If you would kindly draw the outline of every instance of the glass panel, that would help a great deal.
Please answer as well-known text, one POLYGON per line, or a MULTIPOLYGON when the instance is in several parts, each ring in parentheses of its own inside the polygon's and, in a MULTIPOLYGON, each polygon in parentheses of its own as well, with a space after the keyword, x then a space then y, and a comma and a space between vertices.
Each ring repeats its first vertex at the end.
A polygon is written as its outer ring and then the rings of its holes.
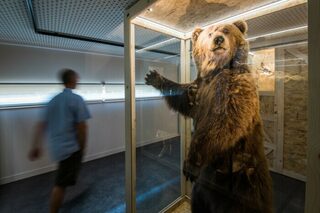
MULTIPOLYGON (((163 96, 159 96, 159 90, 155 90, 150 84, 143 87, 136 87, 137 136, 137 186, 136 193, 137 211, 147 213, 158 212, 175 200, 181 195, 180 178, 180 139, 178 117, 178 113, 170 110, 163 96)), ((179 81, 180 65, 180 40, 136 26, 136 84, 140 84, 145 82, 145 77, 148 72, 154 70, 164 77, 177 82, 179 81)))
POLYGON ((293 42, 290 44, 266 48, 256 51, 252 51, 251 64, 253 72, 257 79, 260 98, 260 108, 261 116, 264 122, 265 150, 269 163, 273 180, 274 192, 274 209, 280 212, 281 206, 285 206, 284 212, 291 211, 300 212, 304 211, 305 188, 306 164, 307 126, 308 72, 308 55, 307 42, 293 42))
MULTIPOLYGON (((273 207, 274 212, 304 212, 306 171, 307 163, 306 157, 307 139, 308 80, 308 47, 307 4, 304 3, 293 7, 287 8, 258 17, 247 20, 248 28, 247 41, 249 41, 250 49, 248 63, 257 86, 260 100, 260 114, 263 121, 264 143, 264 150, 268 163, 273 183, 273 207)), ((191 81, 196 79, 198 71, 192 56, 190 65, 191 81)))

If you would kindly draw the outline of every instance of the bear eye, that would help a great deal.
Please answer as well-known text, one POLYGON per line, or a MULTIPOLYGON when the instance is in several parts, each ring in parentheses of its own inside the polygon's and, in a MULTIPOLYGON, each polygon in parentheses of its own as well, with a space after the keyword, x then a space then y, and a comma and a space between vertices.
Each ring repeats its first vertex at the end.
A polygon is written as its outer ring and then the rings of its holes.
POLYGON ((224 35, 225 34, 229 34, 229 30, 225 28, 223 30, 224 35))
POLYGON ((212 33, 209 33, 209 37, 212 37, 212 33))

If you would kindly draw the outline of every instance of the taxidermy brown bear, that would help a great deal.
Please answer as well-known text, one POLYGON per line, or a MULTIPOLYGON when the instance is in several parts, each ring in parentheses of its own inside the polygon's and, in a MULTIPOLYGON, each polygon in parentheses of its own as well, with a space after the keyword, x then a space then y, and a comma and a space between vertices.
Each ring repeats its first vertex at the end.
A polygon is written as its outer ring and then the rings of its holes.
POLYGON ((271 179, 264 151, 262 124, 259 112, 259 99, 255 83, 247 63, 248 51, 248 44, 244 37, 247 31, 247 24, 243 21, 238 21, 234 23, 212 26, 206 29, 196 29, 193 33, 192 39, 193 45, 193 55, 198 71, 197 79, 188 84, 181 84, 168 80, 153 70, 145 76, 146 84, 151 85, 162 92, 169 107, 194 120, 194 130, 187 158, 184 163, 184 175, 194 183, 192 191, 192 213, 199 213, 241 213, 272 213, 272 192, 271 179))

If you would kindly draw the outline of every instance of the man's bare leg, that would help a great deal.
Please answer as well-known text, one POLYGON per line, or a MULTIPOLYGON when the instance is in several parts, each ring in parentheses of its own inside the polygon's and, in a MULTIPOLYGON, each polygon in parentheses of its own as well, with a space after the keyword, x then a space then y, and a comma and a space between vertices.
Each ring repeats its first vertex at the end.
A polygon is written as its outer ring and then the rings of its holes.
POLYGON ((52 191, 50 205, 50 213, 58 213, 59 210, 62 204, 64 197, 65 192, 65 188, 63 187, 58 186, 54 186, 54 187, 52 191))

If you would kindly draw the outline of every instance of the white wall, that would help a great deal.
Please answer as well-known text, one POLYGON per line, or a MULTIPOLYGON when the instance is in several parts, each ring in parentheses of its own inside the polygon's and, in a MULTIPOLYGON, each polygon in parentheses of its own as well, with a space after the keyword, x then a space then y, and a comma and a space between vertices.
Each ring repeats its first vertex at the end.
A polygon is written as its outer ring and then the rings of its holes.
MULTIPOLYGON (((0 64, 0 82, 57 82, 56 72, 63 67, 69 67, 78 71, 83 82, 98 82, 102 80, 109 82, 123 82, 123 58, 99 55, 92 55, 80 53, 52 50, 46 49, 0 45, 0 56, 3 60, 0 64)), ((46 151, 40 160, 32 162, 28 160, 27 154, 31 144, 34 126, 40 118, 42 107, 16 109, 0 110, 0 184, 6 183, 50 171, 56 167, 50 160, 46 151)), ((88 105, 93 117, 89 121, 89 132, 88 145, 86 153, 85 160, 90 160, 95 159, 119 152, 124 150, 124 102, 119 102, 92 104, 88 105)), ((163 137, 173 137, 178 135, 178 118, 177 114, 170 111, 162 98, 157 100, 145 100, 137 101, 137 141, 138 145, 146 144, 165 139, 157 137, 157 131, 160 130, 166 133, 163 137)), ((137 81, 141 82, 150 65, 164 68, 165 75, 174 80, 177 78, 177 66, 172 64, 163 64, 137 61, 137 81)))
MULTIPOLYGON (((101 55, 51 49, 6 45, 0 44, 0 82, 54 82, 52 83, 59 82, 57 75, 58 71, 63 68, 71 68, 78 72, 80 76, 80 82, 99 82, 103 81, 110 82, 124 82, 124 62, 122 57, 101 55)), ((162 63, 138 60, 136 63, 136 81, 142 83, 149 66, 163 67, 166 75, 173 80, 177 79, 177 64, 162 63)))
POLYGON ((89 82, 97 82, 109 80, 117 82, 123 81, 123 58, 119 57, 107 57, 103 55, 96 55, 77 52, 53 50, 51 49, 24 47, 8 45, 0 45, 0 55, 1 61, 0 65, 1 75, 1 82, 58 82, 57 75, 58 70, 68 67, 75 70, 79 73, 81 77, 80 81, 89 82))

